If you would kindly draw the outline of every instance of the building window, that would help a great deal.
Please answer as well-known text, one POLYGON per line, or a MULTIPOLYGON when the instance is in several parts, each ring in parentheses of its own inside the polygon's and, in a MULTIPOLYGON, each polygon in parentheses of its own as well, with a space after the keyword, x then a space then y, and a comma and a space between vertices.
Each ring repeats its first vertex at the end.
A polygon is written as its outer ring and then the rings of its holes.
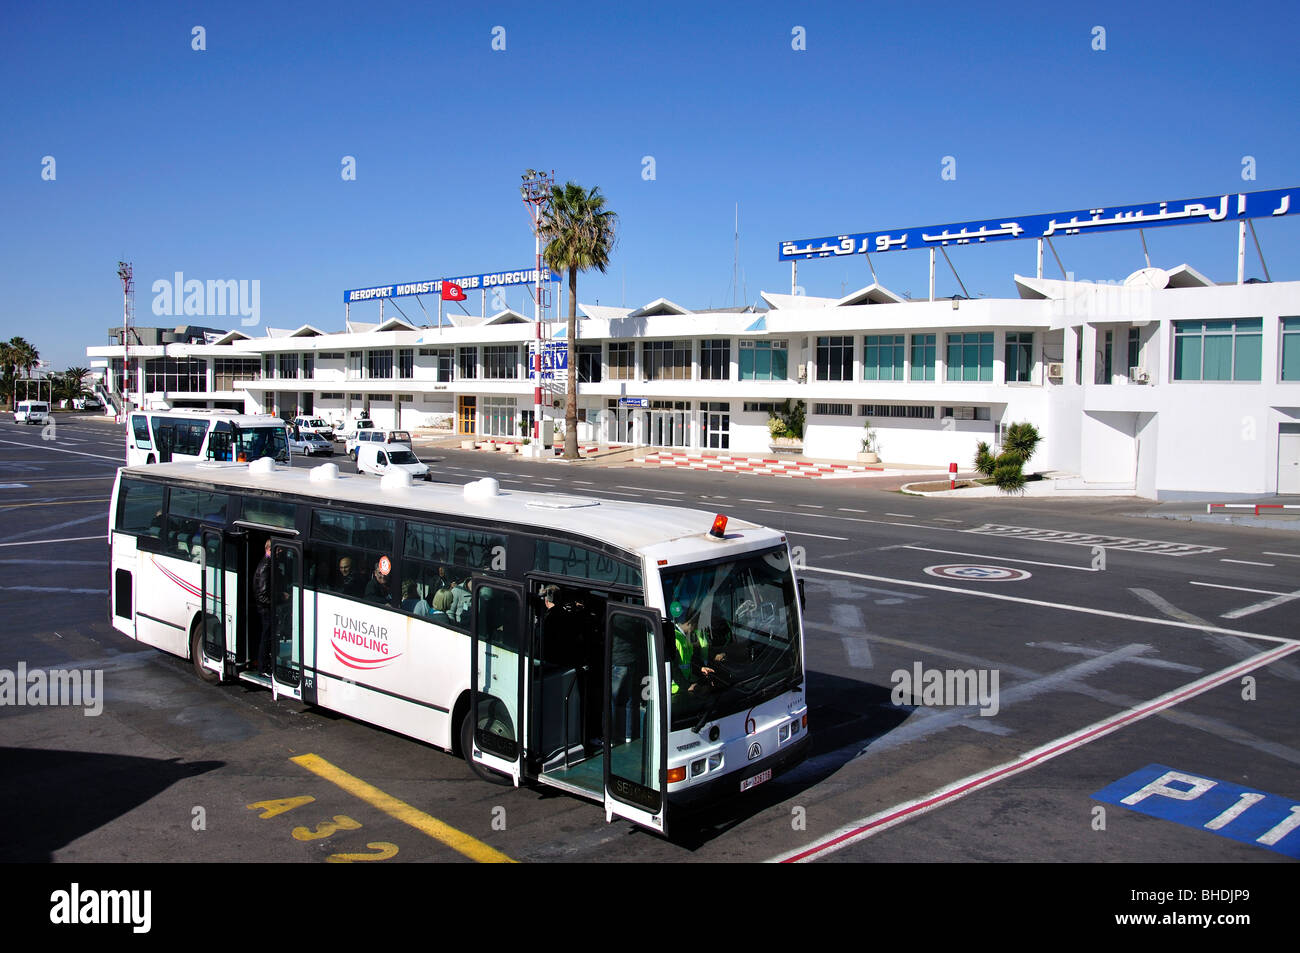
POLYGON ((414 349, 408 348, 398 350, 398 369, 399 377, 403 379, 412 379, 414 376, 414 349))
POLYGON ((297 379, 299 375, 299 362, 297 353, 278 354, 278 377, 282 379, 297 379))
POLYGON ((206 361, 202 359, 165 357, 145 360, 145 392, 207 392, 206 361))
POLYGON ((1175 321, 1174 350, 1174 381, 1260 381, 1262 368, 1262 318, 1242 319, 1175 321))
POLYGON ((870 335, 865 338, 864 347, 864 380, 904 380, 904 335, 870 335))
POLYGON ((1141 367, 1140 352, 1140 328, 1133 327, 1128 329, 1128 349, 1126 374, 1131 373, 1131 368, 1141 367))
POLYGON ((850 336, 817 337, 816 356, 816 380, 843 381, 852 380, 852 371, 854 339, 850 336))
POLYGON ((739 371, 741 380, 786 380, 788 367, 788 340, 741 340, 739 346, 739 371))
POLYGON ((853 405, 848 403, 813 403, 813 415, 838 416, 853 416, 853 405))
POLYGON ((435 379, 439 382, 450 382, 452 378, 455 359, 455 349, 444 349, 420 348, 419 353, 421 357, 432 356, 435 360, 435 379))
POLYGON ((483 351, 484 377, 494 379, 513 379, 518 377, 518 359, 519 353, 517 345, 500 345, 496 346, 485 346, 483 351))
POLYGON ((472 346, 458 348, 458 375, 460 379, 473 379, 477 377, 477 347, 472 346))
POLYGON ((265 355, 263 358, 263 375, 264 379, 272 379, 276 376, 275 372, 276 364, 274 355, 265 355))
POLYGON ((701 341, 701 360, 700 375, 702 380, 729 380, 730 374, 730 339, 706 339, 701 341))
POLYGON ((362 351, 353 351, 348 353, 348 358, 347 379, 352 380, 361 380, 363 376, 362 351))
POLYGON ((1031 381, 1033 365, 1033 332, 1010 332, 1006 334, 1005 351, 1005 379, 1007 383, 1015 382, 1026 383, 1031 381))
POLYGON ((942 417, 957 420, 991 420, 991 409, 987 407, 943 407, 942 412, 942 417))
POLYGON ((601 346, 597 345, 577 345, 578 383, 598 383, 602 381, 601 346))
POLYGON ((609 343, 608 348, 608 376, 612 379, 635 379, 635 352, 633 343, 609 343))
POLYGON ((936 357, 936 334, 912 334, 911 339, 911 360, 910 379, 914 381, 935 381, 936 357))
POLYGON ((254 358, 216 358, 214 364, 214 391, 235 391, 234 381, 239 380, 258 380, 261 375, 261 360, 254 358))
POLYGON ((864 404, 859 407, 860 415, 871 418, 935 419, 935 409, 933 405, 898 405, 864 404))
POLYGON ((743 404, 743 412, 765 413, 773 416, 779 412, 781 405, 776 402, 768 402, 746 401, 743 404))
POLYGON ((689 380, 691 376, 691 344, 689 340, 678 340, 674 341, 653 341, 643 343, 643 371, 645 378, 652 380, 689 380))
POLYGON ((1295 381, 1300 380, 1300 317, 1286 317, 1281 319, 1282 326, 1281 357, 1281 373, 1280 380, 1285 381, 1295 381))
POLYGON ((391 379, 393 375, 393 351, 385 349, 386 350, 374 350, 367 352, 367 376, 371 379, 391 379))
POLYGON ((305 379, 314 379, 315 354, 304 354, 302 357, 302 377, 305 379))
POLYGON ((969 333, 947 335, 946 380, 951 381, 993 381, 993 332, 975 332, 969 333))

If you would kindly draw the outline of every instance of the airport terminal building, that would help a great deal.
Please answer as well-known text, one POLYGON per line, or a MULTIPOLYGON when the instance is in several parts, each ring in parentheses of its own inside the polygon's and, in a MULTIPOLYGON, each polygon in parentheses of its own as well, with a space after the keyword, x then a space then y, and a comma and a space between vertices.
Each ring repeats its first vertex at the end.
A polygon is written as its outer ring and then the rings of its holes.
MULTIPOLYGON (((1113 285, 1015 276, 1016 298, 908 300, 875 283, 839 299, 764 293, 765 308, 690 310, 663 297, 636 309, 581 304, 574 370, 578 375, 579 439, 585 443, 693 449, 770 456, 768 419, 800 401, 806 413, 802 452, 807 457, 854 461, 867 423, 876 433, 883 462, 970 467, 979 441, 996 445, 1005 425, 1031 421, 1044 437, 1029 469, 1076 473, 1085 484, 1155 498, 1300 493, 1300 282, 1250 282, 1218 286, 1187 265, 1167 271, 1149 268, 1113 285)), ((251 336, 238 330, 176 329, 169 340, 130 345, 131 379, 126 380, 122 343, 86 349, 93 365, 104 368, 113 400, 128 392, 139 407, 233 407, 288 417, 304 412, 338 420, 366 410, 380 427, 447 426, 464 435, 516 438, 530 431, 534 404, 529 351, 535 333, 532 319, 508 309, 489 316, 458 316, 442 327, 421 327, 399 318, 332 331, 309 325, 251 336)), ((546 383, 547 414, 563 420, 563 381, 546 383)), ((551 340, 564 340, 564 322, 547 324, 551 340)))

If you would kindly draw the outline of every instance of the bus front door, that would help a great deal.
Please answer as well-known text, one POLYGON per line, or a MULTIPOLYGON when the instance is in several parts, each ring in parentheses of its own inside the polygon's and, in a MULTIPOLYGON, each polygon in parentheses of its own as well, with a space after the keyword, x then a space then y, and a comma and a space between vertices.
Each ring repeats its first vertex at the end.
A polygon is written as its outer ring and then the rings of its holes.
POLYGON ((668 734, 663 634, 657 611, 632 606, 610 604, 606 610, 604 671, 605 679, 604 744, 607 755, 604 767, 604 800, 607 822, 616 816, 666 834, 666 747, 668 734))
POLYGON ((473 728, 471 761, 508 776, 518 786, 521 774, 526 647, 523 587, 500 580, 478 578, 473 581, 471 612, 471 716, 473 728))
POLYGON ((301 700, 301 668, 303 629, 302 620, 302 547, 300 543, 272 539, 272 597, 273 629, 272 686, 273 698, 283 694, 301 700))

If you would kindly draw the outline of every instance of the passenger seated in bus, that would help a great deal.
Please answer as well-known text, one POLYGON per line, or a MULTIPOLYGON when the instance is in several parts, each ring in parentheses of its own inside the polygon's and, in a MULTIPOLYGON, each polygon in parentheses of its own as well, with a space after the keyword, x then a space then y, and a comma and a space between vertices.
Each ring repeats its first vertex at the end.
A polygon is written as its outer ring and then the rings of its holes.
POLYGON ((406 578, 402 584, 402 594, 401 607, 403 611, 421 614, 428 614, 429 609, 427 603, 420 595, 415 578, 406 578))
POLYGON ((354 571, 354 562, 350 556, 344 556, 339 559, 338 566, 338 577, 336 583, 336 590, 343 595, 357 597, 363 594, 365 587, 365 579, 354 571))
POLYGON ((393 598, 391 588, 388 581, 388 574, 381 571, 381 561, 376 561, 373 571, 366 584, 363 599, 377 603, 391 605, 393 598))

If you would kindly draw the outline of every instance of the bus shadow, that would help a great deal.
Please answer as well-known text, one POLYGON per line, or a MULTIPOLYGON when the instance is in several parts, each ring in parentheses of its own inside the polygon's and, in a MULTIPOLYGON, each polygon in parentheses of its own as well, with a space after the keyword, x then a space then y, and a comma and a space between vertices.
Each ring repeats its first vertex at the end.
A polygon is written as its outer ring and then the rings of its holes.
POLYGON ((676 825, 671 837, 674 843, 691 850, 696 850, 727 831, 825 781, 874 742, 895 729, 909 717, 913 707, 893 705, 890 688, 867 684, 858 680, 810 670, 807 674, 806 697, 818 700, 810 707, 808 716, 809 746, 805 760, 795 768, 754 789, 744 797, 689 816, 676 825))
MULTIPOLYGON (((46 749, 0 748, 0 862, 51 862, 55 851, 133 810, 176 783, 224 767, 224 761, 184 762, 177 760, 46 749)), ((129 841, 123 841, 121 860, 131 860, 129 841)))

